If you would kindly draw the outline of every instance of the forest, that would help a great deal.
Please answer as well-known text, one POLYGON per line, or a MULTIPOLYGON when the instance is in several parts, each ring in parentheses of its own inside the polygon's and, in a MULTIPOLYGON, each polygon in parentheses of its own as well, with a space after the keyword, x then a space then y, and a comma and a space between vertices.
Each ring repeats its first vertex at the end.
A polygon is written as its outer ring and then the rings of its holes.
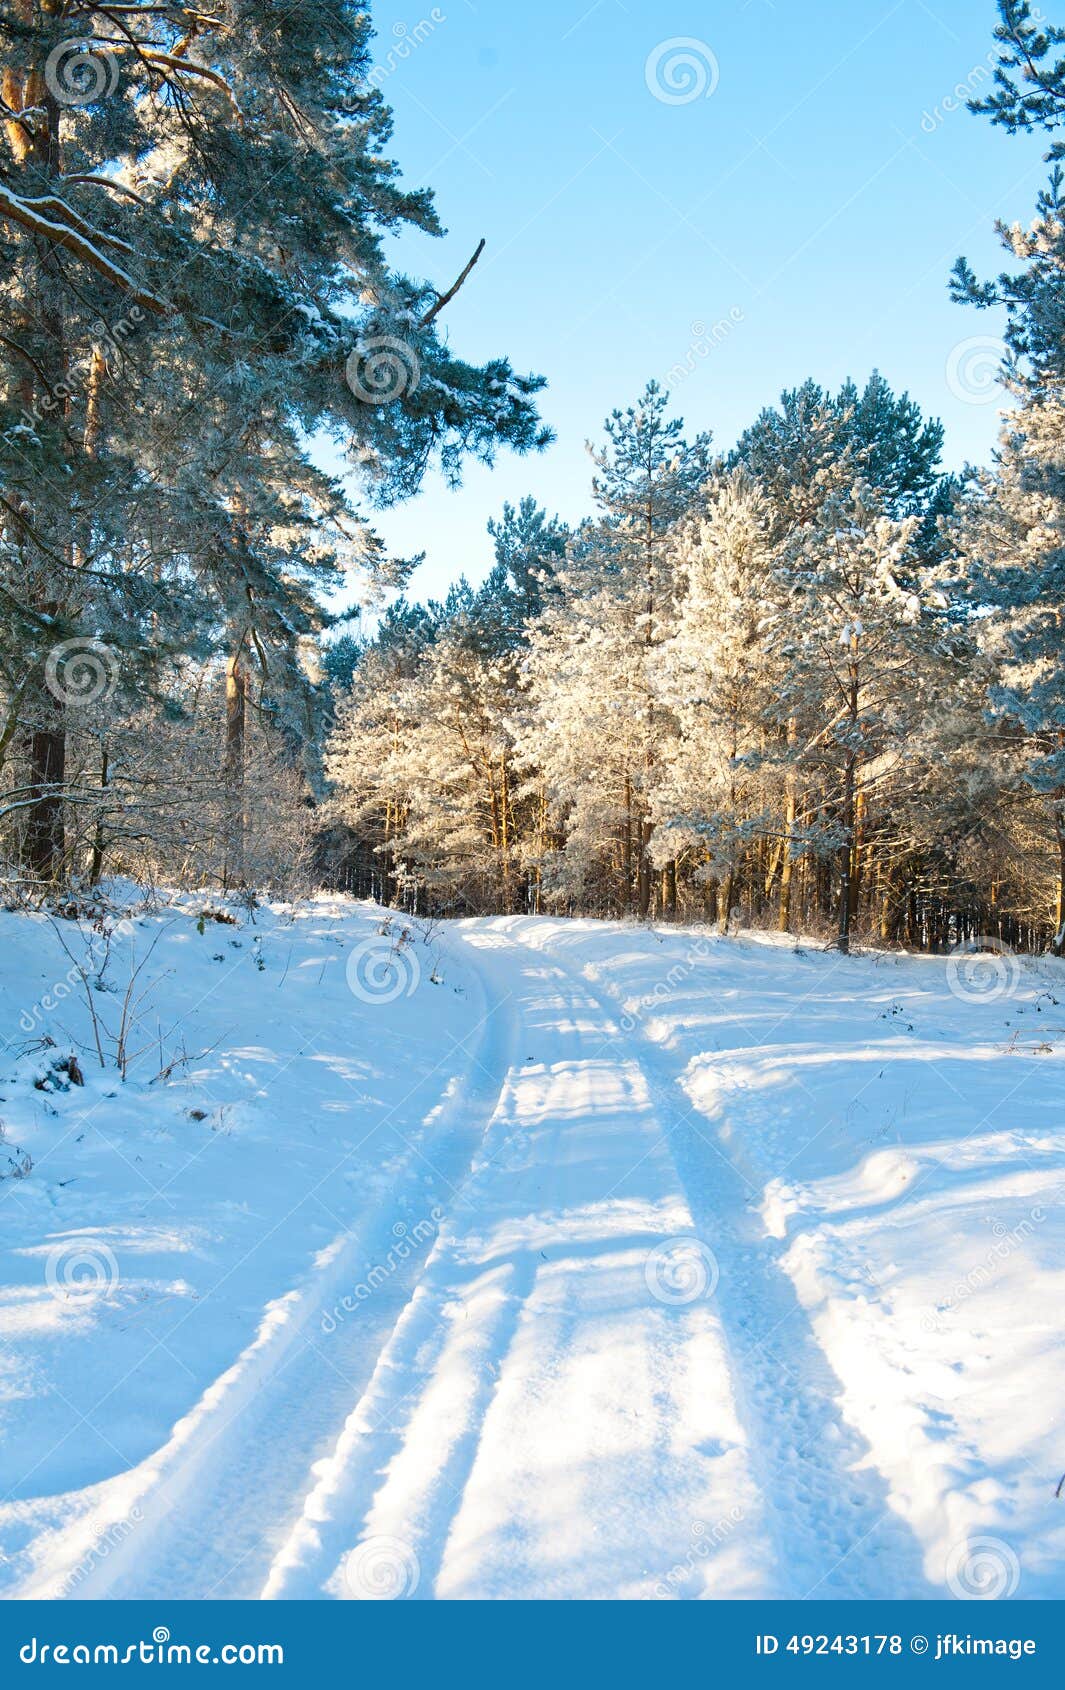
MULTIPOLYGON (((961 257, 951 283, 958 307, 1004 314, 1008 408, 993 464, 946 472, 943 427, 876 370, 831 391, 812 378, 760 412, 731 447, 686 429, 667 381, 624 396, 592 445, 587 516, 570 526, 528 497, 487 519, 496 562, 486 580, 422 605, 404 594, 418 559, 389 557, 372 513, 414 496, 429 475, 551 446, 539 408, 544 376, 456 355, 443 326, 457 287, 477 287, 476 252, 443 292, 393 267, 391 238, 404 227, 442 233, 431 193, 402 186, 365 9, 346 0, 234 1, 220 19, 184 5, 95 6, 70 7, 18 0, 0 10, 0 850, 11 904, 88 898, 105 877, 233 892, 328 885, 424 915, 550 912, 774 928, 828 939, 944 950, 983 935, 1020 950, 1065 950, 1065 672, 1060 657, 1065 584, 1065 184, 1057 139, 1033 222, 1000 230, 1009 269, 985 281, 961 257), (326 444, 343 456, 344 475, 323 469, 326 444)), ((1024 0, 1001 0, 996 81, 973 110, 1011 132, 1058 128, 1065 116, 1065 32, 1043 27, 1024 0)))

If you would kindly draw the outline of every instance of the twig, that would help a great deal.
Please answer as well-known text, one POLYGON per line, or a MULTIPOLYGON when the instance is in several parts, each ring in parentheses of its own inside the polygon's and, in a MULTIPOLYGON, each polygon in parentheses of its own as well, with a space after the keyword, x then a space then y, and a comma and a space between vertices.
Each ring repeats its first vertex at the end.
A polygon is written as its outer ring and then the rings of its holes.
POLYGON ((419 322, 419 328, 427 328, 454 297, 466 280, 479 259, 486 245, 485 237, 482 237, 474 253, 452 286, 443 294, 437 296, 437 301, 419 322))

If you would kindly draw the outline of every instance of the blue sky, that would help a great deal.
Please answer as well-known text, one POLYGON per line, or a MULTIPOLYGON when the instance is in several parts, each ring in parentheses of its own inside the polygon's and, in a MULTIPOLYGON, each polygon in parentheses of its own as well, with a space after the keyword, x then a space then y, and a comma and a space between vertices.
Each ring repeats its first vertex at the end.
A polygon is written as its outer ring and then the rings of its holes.
POLYGON ((470 359, 506 352, 517 368, 548 376, 543 412, 559 439, 539 457, 502 456, 493 472, 471 466, 458 493, 432 478, 420 498, 376 520, 396 554, 429 553, 412 586, 416 596, 439 593, 460 573, 479 580, 492 561, 486 519, 526 492, 571 520, 589 509, 587 437, 598 437, 603 416, 679 366, 686 372, 673 386, 676 411, 725 449, 764 405, 809 376, 830 387, 877 368, 947 425, 947 463, 988 460, 997 430, 998 390, 989 386, 986 341, 1002 331, 996 317, 951 305, 946 285, 954 258, 965 253, 981 275, 1003 267, 993 221, 1028 220, 1044 172, 1041 137, 1012 138, 964 110, 956 93, 988 85, 996 7, 988 0, 738 0, 725 6, 656 0, 444 0, 375 5, 382 90, 396 115, 393 151, 409 183, 432 186, 448 238, 402 237, 396 259, 442 287, 452 281, 483 234, 487 252, 444 318, 452 346, 470 359))

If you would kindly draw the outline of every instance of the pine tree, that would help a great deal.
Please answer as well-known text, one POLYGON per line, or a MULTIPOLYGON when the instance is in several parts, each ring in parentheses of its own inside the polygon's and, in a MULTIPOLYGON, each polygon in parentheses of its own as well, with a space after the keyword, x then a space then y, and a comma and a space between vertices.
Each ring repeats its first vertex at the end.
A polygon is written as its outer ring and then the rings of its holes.
MULTIPOLYGON (((1020 405, 1004 428, 997 477, 984 483, 984 498, 973 506, 961 531, 970 588, 978 605, 994 606, 995 615, 981 630, 984 644, 1001 663, 1000 680, 990 696, 991 714, 1019 732, 1022 776, 1049 811, 1059 865, 1054 951, 1065 952, 1065 671, 1060 650, 1065 604, 1065 576, 1061 547, 1065 484, 1065 342, 1061 333, 1065 299, 1065 175, 1058 161, 1065 157, 1065 142, 1054 140, 1047 155, 1053 166, 1031 227, 997 225, 1002 243, 1024 267, 982 284, 963 258, 955 266, 952 291, 955 299, 981 308, 1004 307, 1007 314, 1007 383, 1020 405)), ((1042 129, 1051 133, 1065 125, 1065 58, 1053 56, 1065 43, 1065 31, 1033 15, 1027 0, 999 0, 1000 23, 994 35, 1002 47, 992 95, 970 107, 1013 133, 1042 129)))
POLYGON ((341 701, 326 752, 326 770, 334 788, 333 813, 383 860, 387 885, 401 897, 427 890, 439 905, 455 910, 514 909, 518 905, 523 862, 511 723, 516 684, 509 623, 490 584, 475 592, 461 581, 451 591, 446 602, 421 613, 404 606, 362 656, 349 694, 341 701))
POLYGON ((429 195, 404 192, 386 152, 392 119, 368 76, 372 30, 366 9, 352 0, 227 0, 208 15, 167 3, 140 8, 79 7, 76 51, 69 16, 49 0, 21 0, 1 16, 3 146, 0 150, 0 236, 6 261, 0 353, 0 496, 3 500, 6 630, 21 654, 14 679, 17 718, 29 731, 30 866, 46 878, 62 867, 63 697, 45 684, 46 659, 58 638, 106 640, 128 668, 209 637, 225 650, 229 675, 228 765, 236 782, 254 666, 262 693, 284 671, 294 678, 293 644, 322 620, 318 595, 352 563, 372 568, 383 560, 337 483, 315 469, 307 442, 326 432, 342 442, 379 503, 409 495, 434 458, 454 478, 469 452, 489 462, 500 443, 524 450, 545 443, 532 398, 542 382, 516 376, 505 359, 474 367, 452 356, 437 332, 446 295, 390 269, 382 236, 406 225, 441 233, 429 195))
POLYGON ((495 564, 517 597, 523 619, 528 620, 538 612, 551 585, 552 578, 565 558, 569 534, 568 526, 556 516, 550 518, 530 495, 521 500, 517 508, 506 502, 501 519, 489 519, 488 532, 494 542, 495 564))
MULTIPOLYGON (((1054 130, 1065 120, 1065 56, 1052 58, 1053 50, 1065 46, 1065 30, 1047 23, 1038 9, 1034 15, 1028 0, 997 0, 1000 22, 993 35, 1001 47, 993 92, 985 98, 969 101, 969 110, 987 116, 1011 133, 1030 132, 1039 128, 1054 130)), ((1049 156, 1054 159, 1065 156, 1065 143, 1054 142, 1049 156)))
POLYGON ((745 851, 772 831, 773 784, 766 782, 767 744, 778 721, 778 675, 767 662, 766 633, 771 599, 779 593, 778 548, 771 539, 774 511, 765 495, 743 470, 733 470, 712 490, 705 512, 683 528, 675 539, 675 567, 684 585, 679 597, 674 631, 657 654, 653 670, 657 696, 677 721, 678 733, 670 749, 667 767, 654 795, 654 854, 664 864, 691 850, 701 864, 698 880, 715 888, 719 927, 726 932, 745 851))
POLYGON ((1059 863, 1053 953, 1065 955, 1065 664, 1062 660, 1062 638, 1065 627, 1065 399, 1029 402, 1009 419, 1003 434, 996 476, 985 478, 982 497, 969 505, 959 533, 970 601, 979 611, 976 629, 997 670, 989 701, 992 718, 1002 724, 1011 741, 1024 782, 1045 810, 1059 863))
POLYGON ((875 370, 862 391, 850 380, 833 396, 812 381, 782 394, 779 408, 767 408, 741 436, 729 457, 730 465, 744 465, 762 484, 778 509, 778 532, 793 523, 811 520, 823 501, 860 478, 879 488, 887 509, 898 518, 925 513, 939 486, 943 428, 939 421, 926 421, 907 393, 897 398, 884 378, 875 370))
POLYGON ((815 854, 834 856, 838 867, 837 943, 846 953, 857 912, 872 803, 889 798, 892 781, 900 778, 911 748, 947 674, 948 647, 938 621, 943 596, 933 588, 924 593, 914 585, 912 545, 919 526, 916 516, 896 521, 878 490, 860 482, 826 500, 816 519, 796 529, 784 548, 779 581, 784 593, 768 636, 785 680, 780 692, 783 709, 798 726, 794 757, 808 784, 823 784, 825 802, 802 819, 797 830, 815 854))
POLYGON ((592 485, 600 516, 576 538, 570 563, 557 575, 558 595, 549 602, 532 636, 533 656, 529 672, 536 713, 542 725, 545 755, 537 753, 535 726, 525 754, 544 767, 556 800, 570 807, 570 837, 582 836, 586 852, 592 845, 586 799, 574 787, 582 763, 576 747, 597 734, 601 757, 608 741, 605 767, 592 752, 583 769, 601 793, 604 774, 612 788, 604 808, 619 838, 622 905, 646 919, 652 903, 651 806, 661 747, 672 728, 658 708, 650 672, 654 653, 670 630, 673 611, 672 563, 667 541, 671 531, 689 512, 711 473, 710 437, 702 433, 689 444, 683 437, 683 421, 668 418, 669 396, 652 381, 637 406, 614 411, 605 423, 606 445, 591 451, 596 470, 592 485), (561 699, 560 692, 576 688, 578 709, 561 699), (577 674, 572 643, 582 651, 577 674), (571 740, 557 730, 560 723, 568 724, 571 740))

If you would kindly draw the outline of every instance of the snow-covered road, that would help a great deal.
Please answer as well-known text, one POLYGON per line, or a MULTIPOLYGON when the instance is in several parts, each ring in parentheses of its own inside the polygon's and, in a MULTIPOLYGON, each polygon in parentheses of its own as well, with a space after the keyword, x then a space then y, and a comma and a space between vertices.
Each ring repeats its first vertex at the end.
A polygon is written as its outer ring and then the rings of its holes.
POLYGON ((526 1598, 1058 1594, 1065 1562, 1060 1475, 1063 1124, 1061 1120, 1062 970, 1007 960, 984 981, 938 959, 837 958, 778 945, 530 918, 463 923, 398 956, 401 992, 349 963, 379 945, 380 912, 323 899, 301 923, 259 915, 256 965, 222 1004, 183 960, 191 1020, 222 1035, 194 1082, 253 1124, 190 1149, 161 1125, 133 1150, 128 1118, 145 1110, 103 1077, 49 1105, 55 1122, 23 1122, 36 1171, 0 1189, 14 1226, 0 1324, 8 1343, 0 1578, 11 1595, 526 1598), (93 1187, 65 1213, 67 1184, 84 1178, 88 1119, 125 1163, 137 1160, 155 1194, 111 1188, 97 1147, 93 1187), (72 1239, 123 1264, 86 1291, 41 1284, 41 1263, 72 1239), (151 1252, 186 1254, 183 1276, 169 1279, 151 1252))

